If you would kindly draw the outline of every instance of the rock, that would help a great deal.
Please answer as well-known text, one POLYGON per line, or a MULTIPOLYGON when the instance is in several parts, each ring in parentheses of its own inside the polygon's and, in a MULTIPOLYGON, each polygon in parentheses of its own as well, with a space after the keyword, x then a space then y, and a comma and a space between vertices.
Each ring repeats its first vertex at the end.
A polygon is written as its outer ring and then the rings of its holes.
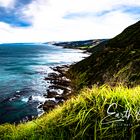
POLYGON ((68 87, 60 85, 51 85, 47 88, 52 89, 56 89, 67 90, 65 91, 69 90, 68 91, 70 90, 68 87))
POLYGON ((59 72, 61 75, 65 75, 69 68, 68 66, 63 65, 61 66, 53 67, 52 69, 55 71, 59 72))
POLYGON ((57 78, 49 77, 45 77, 44 80, 48 81, 52 81, 57 80, 57 78))
POLYGON ((57 104, 62 104, 64 101, 65 100, 59 100, 57 104))
POLYGON ((48 76, 50 78, 58 78, 59 76, 59 74, 53 73, 49 73, 48 76))
POLYGON ((41 109, 42 107, 43 109, 43 104, 40 104, 40 106, 39 104, 37 108, 41 109))
POLYGON ((60 95, 55 91, 53 91, 47 90, 47 94, 46 97, 49 98, 53 98, 57 96, 58 95, 60 95))
POLYGON ((43 106, 43 110, 46 111, 48 111, 54 108, 56 108, 54 107, 58 104, 56 102, 52 100, 47 100, 49 101, 45 101, 45 103, 41 106, 43 106))
POLYGON ((66 86, 66 87, 70 85, 70 82, 65 80, 54 80, 52 83, 56 85, 66 86))
POLYGON ((62 103, 70 97, 71 90, 70 86, 71 80, 67 78, 66 77, 66 73, 69 68, 69 66, 67 65, 61 65, 63 66, 52 67, 52 69, 54 72, 48 74, 48 77, 46 77, 43 79, 50 83, 49 87, 48 88, 47 92, 44 96, 47 98, 55 98, 56 102, 52 100, 45 101, 45 103, 41 105, 39 105, 39 108, 43 108, 44 111, 48 111, 54 108, 55 108, 55 106, 62 103), (63 92, 61 93, 57 92, 60 90, 63 92))
POLYGON ((47 77, 45 77, 44 80, 51 80, 53 78, 47 77))
POLYGON ((67 82, 71 82, 71 80, 65 77, 62 77, 62 80, 67 82))
POLYGON ((57 100, 61 100, 59 101, 63 100, 66 100, 67 98, 68 97, 62 95, 60 96, 56 96, 55 99, 57 100))
POLYGON ((30 96, 28 100, 28 102, 32 100, 32 96, 30 96))

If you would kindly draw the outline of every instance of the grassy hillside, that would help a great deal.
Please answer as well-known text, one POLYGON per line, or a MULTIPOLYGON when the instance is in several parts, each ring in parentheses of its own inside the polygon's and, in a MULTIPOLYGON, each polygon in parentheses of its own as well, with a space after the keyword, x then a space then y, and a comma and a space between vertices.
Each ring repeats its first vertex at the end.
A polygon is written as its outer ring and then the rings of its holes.
POLYGON ((71 79, 75 79, 73 81, 73 85, 75 89, 79 89, 83 87, 84 86, 89 86, 95 84, 101 85, 107 83, 114 86, 117 83, 123 83, 128 86, 135 86, 140 84, 140 21, 135 24, 131 26, 126 29, 120 34, 114 38, 104 43, 104 41, 100 46, 100 44, 90 50, 93 52, 91 56, 84 60, 71 67, 70 71, 69 71, 71 79))
POLYGON ((139 138, 140 134, 139 129, 139 115, 138 110, 139 112, 140 98, 140 86, 130 89, 126 87, 119 86, 115 88, 111 88, 107 86, 97 87, 95 86, 90 89, 86 88, 82 90, 78 96, 73 98, 69 100, 62 106, 55 109, 49 113, 44 115, 40 118, 30 122, 16 126, 8 124, 0 126, 0 138, 4 140, 10 139, 19 140, 27 139, 36 140, 44 139, 47 140, 88 140, 105 139, 120 140, 135 139, 139 138), (108 117, 107 110, 111 104, 112 105, 109 110, 110 113, 115 112, 113 115, 109 116, 108 117), (131 112, 129 117, 129 113, 126 113, 127 110, 131 112), (112 104, 116 103, 117 107, 112 104), (123 121, 117 121, 121 119, 123 121))
POLYGON ((72 98, 67 101, 62 105, 34 120, 26 123, 17 125, 5 124, 0 126, 0 139, 5 140, 13 139, 14 140, 31 140, 90 140, 107 140, 105 139, 114 140, 126 140, 130 139, 132 140, 139 139, 140 135, 140 90, 140 48, 139 50, 140 38, 139 34, 140 32, 140 21, 124 30, 120 35, 91 49, 93 53, 91 56, 80 62, 72 66, 68 73, 72 80, 73 87, 75 88, 75 93, 72 98))
POLYGON ((92 39, 94 40, 89 40, 77 41, 63 42, 53 43, 53 45, 59 46, 63 46, 65 48, 80 49, 87 50, 94 47, 95 46, 100 43, 104 41, 106 41, 106 39, 92 39))

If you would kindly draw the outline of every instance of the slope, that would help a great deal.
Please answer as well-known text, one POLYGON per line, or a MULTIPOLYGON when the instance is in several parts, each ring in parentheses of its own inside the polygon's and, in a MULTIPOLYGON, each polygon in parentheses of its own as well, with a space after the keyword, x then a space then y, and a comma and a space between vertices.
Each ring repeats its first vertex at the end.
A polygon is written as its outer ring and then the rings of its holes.
POLYGON ((113 86, 117 84, 117 83, 121 83, 126 85, 128 86, 132 86, 139 85, 140 83, 140 21, 127 28, 120 34, 114 38, 104 43, 104 42, 91 49, 90 51, 92 51, 92 55, 80 62, 72 66, 70 70, 69 71, 69 75, 71 78, 73 82, 73 87, 78 90, 84 86, 89 86, 94 84, 101 85, 107 83, 113 86))

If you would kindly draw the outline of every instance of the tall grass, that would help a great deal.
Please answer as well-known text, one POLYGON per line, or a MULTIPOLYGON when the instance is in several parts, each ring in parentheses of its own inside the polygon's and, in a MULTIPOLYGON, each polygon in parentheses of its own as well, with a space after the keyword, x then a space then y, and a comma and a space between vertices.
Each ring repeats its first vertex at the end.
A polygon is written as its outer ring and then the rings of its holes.
POLYGON ((78 96, 72 98, 66 102, 62 106, 58 106, 57 108, 37 119, 24 124, 19 124, 18 126, 7 124, 0 126, 0 139, 32 139, 38 140, 42 139, 51 140, 82 140, 91 140, 106 139, 110 139, 114 140, 117 139, 121 140, 131 139, 135 139, 139 138, 140 134, 139 130, 140 114, 139 108, 140 106, 140 85, 134 88, 130 88, 119 86, 112 88, 105 85, 101 87, 93 86, 92 89, 86 88, 82 90, 78 96))

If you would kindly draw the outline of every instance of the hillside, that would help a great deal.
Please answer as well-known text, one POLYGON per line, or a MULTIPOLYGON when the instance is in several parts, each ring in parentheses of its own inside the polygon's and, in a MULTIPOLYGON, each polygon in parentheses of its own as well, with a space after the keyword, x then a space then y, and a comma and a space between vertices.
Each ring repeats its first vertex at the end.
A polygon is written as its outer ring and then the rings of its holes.
POLYGON ((95 86, 91 89, 83 89, 78 96, 67 101, 63 106, 59 106, 55 109, 47 114, 45 114, 41 117, 37 119, 24 124, 20 124, 17 126, 9 124, 1 125, 0 128, 0 139, 3 140, 108 140, 106 139, 113 140, 129 140, 129 139, 133 140, 138 139, 140 135, 139 128, 139 121, 137 117, 137 110, 139 109, 140 91, 140 86, 131 89, 124 87, 119 86, 115 88, 111 88, 107 86, 103 86, 99 88, 95 86), (116 112, 111 117, 105 118, 109 115, 106 112, 109 106, 114 103, 117 103, 117 108, 111 108, 110 112, 116 112), (131 110, 131 115, 125 113, 126 109, 131 110), (112 122, 113 119, 117 120, 121 119, 125 121, 116 121, 112 122))
POLYGON ((107 39, 94 39, 92 40, 75 41, 65 42, 52 43, 52 44, 57 46, 61 46, 65 48, 79 49, 88 50, 89 48, 89 50, 95 46, 101 43, 102 42, 103 42, 107 39))
POLYGON ((135 86, 140 84, 140 21, 127 28, 120 34, 114 38, 106 42, 104 42, 96 46, 89 51, 93 51, 91 56, 76 64, 72 66, 69 72, 71 79, 75 79, 73 81, 73 85, 76 89, 80 89, 84 86, 89 86, 95 84, 101 85, 107 83, 114 86, 118 83, 122 83, 128 86, 135 86))

